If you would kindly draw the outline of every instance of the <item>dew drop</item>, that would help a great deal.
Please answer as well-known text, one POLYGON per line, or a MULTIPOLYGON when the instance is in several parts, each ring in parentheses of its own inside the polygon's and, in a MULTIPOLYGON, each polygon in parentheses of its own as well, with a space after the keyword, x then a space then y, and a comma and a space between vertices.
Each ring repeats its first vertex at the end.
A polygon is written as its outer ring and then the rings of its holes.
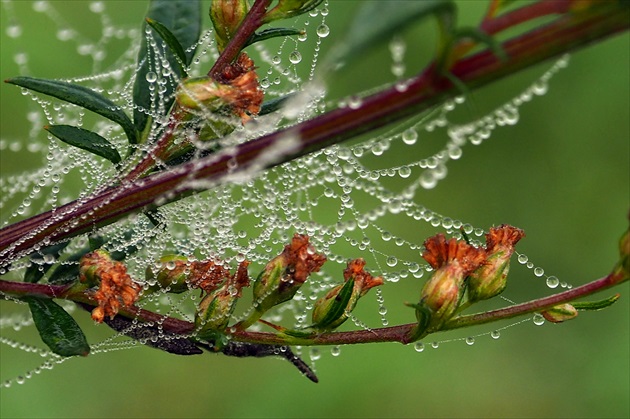
POLYGON ((526 264, 528 260, 528 258, 527 256, 523 254, 519 254, 517 259, 520 264, 526 264))
POLYGON ((389 256, 386 261, 387 265, 391 267, 395 267, 397 265, 398 261, 396 257, 394 256, 389 256))
POLYGON ((155 72, 151 71, 150 71, 148 72, 147 72, 145 77, 148 83, 154 83, 157 79, 157 75, 155 72))
POLYGON ((336 357, 340 355, 340 347, 338 346, 333 346, 335 347, 331 348, 331 355, 336 357))
POLYGON ((414 350, 417 352, 423 352, 424 350, 424 344, 421 342, 416 342, 414 345, 414 350))
POLYGON ((277 55, 273 57, 272 58, 272 63, 276 65, 280 64, 281 60, 281 57, 277 55))
POLYGON ((431 347, 435 349, 437 349, 439 346, 439 342, 435 341, 431 343, 431 347))
POLYGON ((401 178, 408 178, 411 174, 411 168, 408 166, 404 166, 400 168, 399 167, 398 173, 401 178))
POLYGON ((491 332, 491 337, 494 339, 498 339, 500 336, 500 332, 497 330, 495 330, 491 332))
POLYGON ((412 128, 409 128, 402 133, 402 139, 404 143, 408 145, 412 145, 416 143, 418 136, 417 132, 412 128))
POLYGON ((467 337, 465 340, 466 344, 469 345, 469 346, 474 344, 475 342, 475 338, 473 337, 467 337))
POLYGON ((540 267, 536 267, 534 270, 534 274, 536 277, 540 277, 544 275, 544 269, 540 267))
POLYGON ((20 25, 14 24, 9 26, 6 29, 6 34, 11 38, 17 38, 21 36, 22 34, 22 28, 20 25))
POLYGON ((301 53, 300 55, 299 51, 295 50, 289 55, 289 61, 293 64, 297 64, 301 62, 302 58, 301 53))
POLYGON ((328 36, 330 32, 330 31, 329 27, 325 24, 322 24, 318 26, 316 30, 317 35, 321 38, 324 38, 328 36))
POLYGON ((538 314, 538 313, 534 315, 532 319, 535 325, 539 326, 544 324, 545 322, 545 321, 544 317, 540 314, 538 314))
POLYGON ((553 276, 549 276, 546 281, 547 286, 552 289, 557 287, 559 284, 559 280, 557 277, 553 276))
POLYGON ((421 174, 420 179, 420 185, 425 189, 433 189, 437 184, 437 180, 432 170, 426 170, 421 174))
POLYGON ((21 376, 18 376, 15 380, 17 384, 24 384, 25 380, 26 381, 25 377, 21 376))
POLYGON ((310 359, 314 361, 315 361, 321 358, 321 353, 319 349, 314 347, 312 348, 310 348, 310 359))

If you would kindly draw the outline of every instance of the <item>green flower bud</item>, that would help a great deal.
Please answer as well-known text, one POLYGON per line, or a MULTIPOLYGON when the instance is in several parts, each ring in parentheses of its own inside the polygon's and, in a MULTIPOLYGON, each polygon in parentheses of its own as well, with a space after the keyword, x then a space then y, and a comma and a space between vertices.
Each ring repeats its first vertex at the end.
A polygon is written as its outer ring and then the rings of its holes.
POLYGON ((153 292, 168 288, 171 293, 180 293, 188 290, 189 288, 187 280, 190 273, 192 265, 187 258, 179 255, 166 255, 161 257, 158 263, 160 268, 155 272, 153 267, 147 267, 145 274, 145 279, 149 286, 148 292, 153 292))
POLYGON ((205 76, 201 77, 189 78, 183 81, 183 84, 177 89, 176 96, 177 103, 183 107, 192 110, 197 110, 201 109, 209 111, 215 111, 226 105, 225 101, 222 99, 222 95, 229 86, 219 84, 210 77, 205 76))
POLYGON ((312 317, 315 328, 331 330, 336 328, 346 321, 350 312, 356 307, 358 300, 372 288, 383 284, 383 280, 380 276, 375 278, 362 268, 365 266, 366 261, 360 258, 349 262, 344 274, 345 284, 336 286, 322 298, 316 302, 312 317))
POLYGON ((210 7, 209 14, 213 25, 218 51, 222 52, 237 30, 249 10, 249 5, 247 0, 213 0, 210 7))
POLYGON ((462 241, 458 241, 453 238, 447 241, 441 233, 426 240, 424 244, 425 250, 422 257, 436 270, 424 286, 421 292, 420 302, 418 306, 431 313, 431 320, 428 322, 422 321, 427 325, 424 327, 437 329, 454 315, 460 303, 465 278, 482 264, 486 257, 485 250, 476 248, 462 241))
POLYGON ((555 323, 560 323, 577 317, 578 312, 574 306, 570 304, 566 303, 554 307, 548 310, 541 312, 542 316, 548 321, 555 323))
POLYGON ((279 0, 277 5, 274 8, 267 12, 263 18, 263 23, 268 23, 275 20, 286 19, 308 12, 318 6, 323 0, 279 0))
POLYGON ((306 280, 311 273, 318 271, 326 260, 325 256, 316 252, 314 248, 309 242, 309 236, 305 235, 295 234, 290 244, 285 246, 283 252, 268 263, 255 282, 253 288, 255 309, 247 319, 237 325, 240 329, 245 329, 257 321, 267 311, 274 306, 291 299, 306 280))
POLYGON ((234 310, 237 301, 241 296, 241 291, 243 287, 249 286, 249 277, 247 271, 248 261, 244 261, 239 264, 236 275, 230 275, 221 287, 212 292, 207 294, 201 301, 197 309, 197 313, 195 319, 195 324, 202 334, 207 331, 223 331, 227 326, 234 310))
POLYGON ((514 251, 514 247, 519 240, 524 236, 524 232, 517 228, 507 225, 491 228, 489 233, 486 236, 486 245, 487 259, 476 271, 471 274, 468 280, 468 295, 470 302, 474 302, 491 298, 501 293, 505 288, 507 284, 507 277, 510 265, 510 259, 514 251))

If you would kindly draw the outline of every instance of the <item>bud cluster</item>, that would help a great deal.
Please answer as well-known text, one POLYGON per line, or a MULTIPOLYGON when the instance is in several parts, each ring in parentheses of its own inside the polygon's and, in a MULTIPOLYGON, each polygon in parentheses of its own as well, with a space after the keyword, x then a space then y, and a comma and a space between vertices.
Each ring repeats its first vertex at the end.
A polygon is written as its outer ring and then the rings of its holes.
POLYGON ((130 307, 137 301, 141 288, 138 284, 134 282, 128 274, 125 265, 120 262, 112 260, 110 256, 106 251, 98 250, 85 254, 80 261, 80 274, 79 278, 82 283, 86 283, 89 287, 96 286, 100 287, 93 295, 99 305, 92 310, 92 319, 100 323, 104 320, 105 316, 112 318, 116 315, 121 307, 130 307))

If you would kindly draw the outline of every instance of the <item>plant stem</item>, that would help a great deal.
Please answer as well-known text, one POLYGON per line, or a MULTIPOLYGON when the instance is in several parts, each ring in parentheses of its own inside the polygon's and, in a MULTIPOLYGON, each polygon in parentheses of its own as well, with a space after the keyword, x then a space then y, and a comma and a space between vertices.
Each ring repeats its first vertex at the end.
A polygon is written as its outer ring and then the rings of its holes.
MULTIPOLYGON (((397 326, 346 332, 336 332, 324 333, 310 337, 296 337, 283 334, 237 330, 228 334, 233 341, 264 344, 287 345, 333 345, 384 342, 399 342, 405 344, 410 343, 409 334, 416 324, 410 323, 397 326)), ((444 331, 473 326, 511 318, 535 312, 540 312, 555 306, 588 296, 627 281, 629 278, 622 273, 616 271, 607 276, 563 292, 524 303, 482 313, 456 317, 445 324, 440 331, 444 331)), ((97 305, 88 292, 74 292, 67 286, 51 285, 19 282, 0 280, 0 293, 19 298, 29 296, 56 298, 63 298, 92 305, 97 305)), ((119 310, 119 315, 145 322, 159 322, 165 331, 177 334, 191 334, 195 328, 193 323, 156 313, 133 306, 119 310)))
MULTIPOLYGON (((423 76, 410 80, 404 89, 394 87, 365 98, 358 109, 347 108, 337 109, 290 128, 278 131, 237 146, 230 154, 220 153, 178 166, 166 172, 148 176, 138 182, 105 189, 88 198, 76 201, 11 225, 0 230, 0 267, 6 267, 13 261, 28 254, 45 239, 51 242, 65 240, 104 225, 136 212, 152 208, 160 204, 172 201, 229 181, 228 167, 236 161, 239 171, 253 176, 257 171, 280 164, 418 113, 461 93, 447 77, 440 77, 431 72, 425 72, 423 76), (280 153, 276 150, 287 138, 291 138, 291 147, 283 147, 280 153), (203 188, 199 187, 197 180, 203 180, 203 188)), ((502 44, 509 59, 503 61, 487 50, 459 60, 451 68, 451 73, 471 90, 545 60, 628 29, 630 16, 630 7, 619 6, 597 7, 590 13, 567 13, 549 24, 516 37, 502 44)), ((266 1, 256 2, 261 8, 266 1)))
POLYGON ((254 4, 242 22, 234 36, 228 43, 226 47, 208 73, 211 78, 220 81, 223 69, 233 61, 234 61, 249 39, 262 24, 262 18, 271 2, 271 0, 256 0, 254 4))

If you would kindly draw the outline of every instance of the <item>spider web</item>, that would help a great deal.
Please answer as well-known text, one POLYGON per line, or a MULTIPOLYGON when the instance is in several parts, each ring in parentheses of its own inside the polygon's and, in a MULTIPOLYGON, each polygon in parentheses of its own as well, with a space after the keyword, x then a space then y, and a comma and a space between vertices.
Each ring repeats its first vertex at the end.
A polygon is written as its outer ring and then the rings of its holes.
MULTIPOLYGON (((342 279, 342 272, 348 259, 363 257, 371 274, 384 277, 385 285, 364 297, 345 328, 375 328, 411 320, 411 311, 400 315, 389 312, 389 305, 399 305, 398 288, 404 289, 408 299, 415 299, 430 268, 421 258, 423 238, 441 231, 461 239, 461 228, 477 245, 486 230, 441 214, 418 202, 418 190, 432 189, 447 176, 449 163, 462 157, 466 146, 483 144, 495 130, 518 123, 520 106, 546 93, 550 79, 568 63, 565 56, 522 92, 480 118, 462 124, 451 122, 450 113, 467 101, 462 96, 374 136, 330 147, 266 171, 249 172, 226 185, 212 187, 206 192, 160 207, 156 217, 162 222, 157 226, 140 214, 100 229, 97 234, 108 239, 102 247, 109 252, 128 252, 125 262, 132 277, 141 281, 162 255, 176 253, 192 260, 218 259, 233 267, 244 258, 252 262, 249 270, 253 276, 288 243, 295 232, 308 234, 316 249, 329 259, 321 271, 313 275, 292 301, 282 304, 264 319, 296 328, 308 326, 314 302, 342 279), (423 137, 440 131, 443 144, 423 147, 423 137)), ((126 140, 120 127, 86 113, 77 107, 23 90, 24 99, 30 101, 28 142, 29 159, 41 159, 43 166, 29 172, 0 177, 2 227, 77 198, 88 198, 116 178, 117 172, 113 165, 61 143, 42 132, 41 125, 63 123, 92 129, 124 151, 126 140)), ((235 145, 281 127, 292 125, 336 107, 360 107, 364 93, 339 100, 329 99, 322 80, 317 74, 320 46, 333 38, 327 24, 328 4, 291 23, 306 30, 306 35, 260 44, 247 50, 254 60, 266 99, 294 95, 282 111, 262 117, 220 140, 222 146, 235 145)), ((62 19, 53 2, 33 1, 31 10, 42 13, 57 27, 56 35, 59 42, 73 44, 79 55, 91 57, 91 75, 65 79, 98 90, 130 112, 136 58, 142 35, 153 46, 149 58, 164 62, 164 44, 154 33, 117 26, 107 14, 106 2, 79 3, 101 21, 101 38, 91 43, 62 19), (105 67, 108 47, 114 41, 128 44, 121 55, 105 67)), ((67 360, 39 347, 21 342, 9 336, 33 325, 29 314, 15 309, 0 316, 1 344, 44 357, 44 363, 21 377, 6 379, 4 385, 8 387, 67 360)), ((162 294, 139 301, 139 307, 193 321, 197 296, 192 292, 181 295, 162 294)), ((169 123, 157 111, 167 98, 162 95, 164 85, 179 83, 166 65, 161 74, 152 74, 155 106, 145 112, 154 117, 153 131, 157 133, 169 123)), ((211 30, 203 31, 190 72, 201 76, 218 56, 211 30)), ((400 84, 405 73, 405 40, 395 36, 389 45, 391 85, 400 84)), ((118 333, 92 345, 91 355, 140 346, 118 333)), ((23 29, 13 3, 3 1, 5 33, 19 44, 23 29)), ((533 275, 544 279, 549 287, 568 287, 520 254, 517 261, 531 270, 533 275)), ((5 277, 19 281, 28 265, 52 261, 25 258, 14 261, 5 277)), ((85 236, 74 239, 57 260, 61 265, 76 264, 67 258, 87 245, 85 236)), ((434 347, 453 340, 464 340, 471 345, 477 336, 499 337, 500 331, 520 322, 490 332, 430 343, 434 347)), ((2 137, 0 147, 4 155, 19 152, 26 141, 13 141, 2 137)), ((13 56, 21 74, 29 74, 28 55, 20 51, 13 56)), ((320 358, 320 350, 312 347, 308 353, 312 362, 320 358)), ((242 307, 233 321, 242 320, 249 312, 242 307)), ((420 341, 414 348, 420 353, 426 345, 420 341)), ((209 148, 207 143, 198 143, 199 149, 209 148)), ((338 346, 331 353, 340 354, 338 346)))

